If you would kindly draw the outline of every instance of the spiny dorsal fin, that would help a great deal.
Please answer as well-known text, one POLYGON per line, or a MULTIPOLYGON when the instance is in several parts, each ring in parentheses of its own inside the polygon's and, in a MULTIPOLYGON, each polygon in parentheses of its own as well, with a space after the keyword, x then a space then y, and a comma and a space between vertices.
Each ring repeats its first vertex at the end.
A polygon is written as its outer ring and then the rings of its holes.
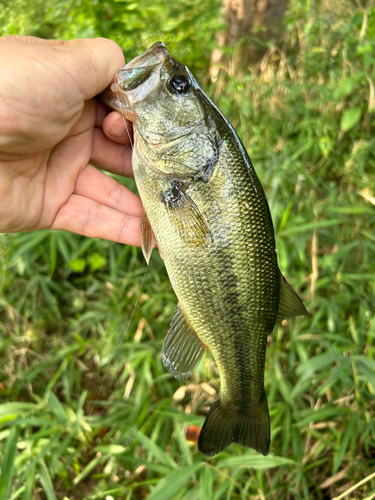
POLYGON ((171 224, 178 233, 181 238, 187 243, 197 243, 202 242, 206 244, 211 241, 211 235, 207 224, 195 203, 183 189, 179 182, 173 182, 171 188, 164 193, 163 200, 167 209, 171 224))
POLYGON ((165 367, 175 378, 183 380, 189 377, 200 361, 206 349, 206 348, 187 321, 179 305, 177 305, 174 317, 164 341, 162 349, 162 360, 165 367))
POLYGON ((278 322, 288 318, 297 316, 302 315, 308 315, 308 312, 299 298, 296 293, 286 280, 280 272, 280 294, 278 312, 276 320, 278 322))
POLYGON ((152 229, 145 211, 143 211, 141 219, 141 245, 143 254, 148 265, 150 260, 152 251, 154 247, 154 237, 152 229))

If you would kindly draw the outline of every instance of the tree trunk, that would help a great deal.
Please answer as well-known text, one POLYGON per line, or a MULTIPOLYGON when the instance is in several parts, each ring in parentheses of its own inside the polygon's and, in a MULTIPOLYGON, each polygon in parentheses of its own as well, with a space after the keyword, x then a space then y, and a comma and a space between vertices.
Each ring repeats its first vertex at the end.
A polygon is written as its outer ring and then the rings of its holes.
POLYGON ((211 61, 211 76, 215 77, 218 73, 220 66, 228 70, 230 65, 245 67, 251 62, 256 62, 264 53, 266 49, 265 42, 278 37, 282 31, 283 19, 286 6, 286 0, 223 0, 223 6, 222 10, 224 19, 227 24, 227 28, 225 32, 218 35, 218 48, 213 51, 211 61), (231 57, 225 56, 221 48, 225 46, 235 47, 238 43, 238 53, 231 57), (250 34, 256 42, 248 40, 250 34))

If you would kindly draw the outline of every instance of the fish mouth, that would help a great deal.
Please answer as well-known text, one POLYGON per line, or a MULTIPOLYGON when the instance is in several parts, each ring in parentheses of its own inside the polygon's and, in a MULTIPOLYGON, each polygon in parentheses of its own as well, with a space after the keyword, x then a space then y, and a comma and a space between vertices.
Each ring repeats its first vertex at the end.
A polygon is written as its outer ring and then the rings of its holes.
POLYGON ((101 100, 108 106, 115 110, 120 112, 129 120, 134 122, 136 119, 136 114, 132 109, 133 104, 141 100, 148 95, 159 82, 159 75, 157 71, 170 56, 168 51, 163 42, 158 41, 143 53, 133 59, 117 72, 113 83, 103 91, 100 95, 101 100))
POLYGON ((125 65, 124 69, 140 68, 140 67, 156 65, 164 62, 170 55, 164 43, 159 41, 150 46, 146 51, 132 59, 130 62, 125 65))

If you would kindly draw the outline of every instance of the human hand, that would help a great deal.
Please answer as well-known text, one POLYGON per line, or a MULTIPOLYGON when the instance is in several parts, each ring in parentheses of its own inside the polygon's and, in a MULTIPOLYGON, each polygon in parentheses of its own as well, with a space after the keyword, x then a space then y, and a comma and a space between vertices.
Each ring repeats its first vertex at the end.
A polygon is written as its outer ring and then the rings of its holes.
MULTIPOLYGON (((0 65, 2 72, 0 83, 0 232, 19 232, 45 228, 66 230, 85 235, 140 246, 140 221, 142 206, 140 199, 128 189, 90 164, 116 174, 132 177, 130 139, 120 114, 111 111, 93 98, 110 83, 116 71, 124 66, 123 52, 114 42, 104 39, 73 40, 68 42, 43 40, 31 37, 11 36, 0 38, 0 65)), ((131 123, 125 124, 131 133, 131 123)))

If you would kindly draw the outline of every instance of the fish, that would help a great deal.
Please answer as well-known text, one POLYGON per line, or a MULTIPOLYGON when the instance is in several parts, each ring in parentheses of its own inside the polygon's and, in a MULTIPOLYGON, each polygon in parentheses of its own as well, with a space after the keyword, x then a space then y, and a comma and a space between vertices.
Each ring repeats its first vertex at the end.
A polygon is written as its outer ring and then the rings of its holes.
POLYGON ((157 42, 118 71, 114 82, 102 94, 101 98, 109 106, 133 122, 134 143, 132 157, 134 176, 144 209, 141 221, 141 237, 143 253, 148 264, 155 243, 164 260, 171 284, 178 299, 178 305, 162 346, 162 360, 165 367, 175 378, 183 380, 190 376, 201 360, 207 348, 211 351, 220 375, 220 393, 209 410, 198 438, 198 450, 210 457, 220 452, 233 442, 249 447, 264 455, 268 455, 270 444, 270 417, 264 385, 264 374, 267 339, 277 321, 308 313, 302 302, 279 270, 273 225, 267 199, 247 152, 232 126, 199 86, 189 69, 171 56, 163 42, 157 42))

